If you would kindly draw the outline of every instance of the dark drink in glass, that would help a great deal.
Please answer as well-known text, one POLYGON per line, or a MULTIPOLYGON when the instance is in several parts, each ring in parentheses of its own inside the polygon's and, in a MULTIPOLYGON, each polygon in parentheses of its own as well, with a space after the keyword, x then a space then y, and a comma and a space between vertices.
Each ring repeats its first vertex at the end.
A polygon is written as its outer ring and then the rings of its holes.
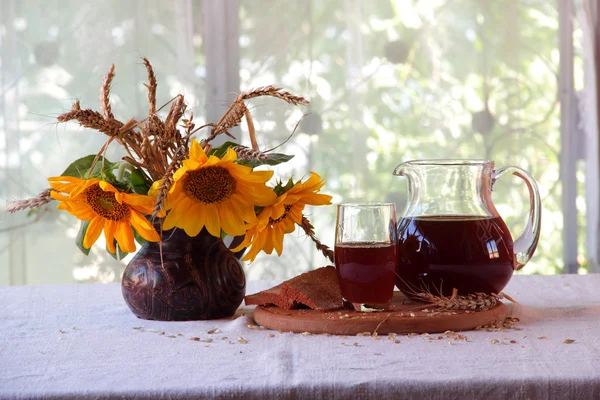
POLYGON ((397 239, 395 205, 391 203, 364 203, 362 204, 342 204, 338 206, 335 247, 335 264, 342 296, 347 301, 353 304, 355 310, 369 311, 386 309, 391 304, 396 277, 397 255, 397 239))
POLYGON ((342 295, 348 301, 354 303, 371 303, 376 304, 387 303, 392 300, 394 286, 396 279, 396 261, 397 257, 396 244, 377 242, 350 242, 335 245, 335 262, 342 295))

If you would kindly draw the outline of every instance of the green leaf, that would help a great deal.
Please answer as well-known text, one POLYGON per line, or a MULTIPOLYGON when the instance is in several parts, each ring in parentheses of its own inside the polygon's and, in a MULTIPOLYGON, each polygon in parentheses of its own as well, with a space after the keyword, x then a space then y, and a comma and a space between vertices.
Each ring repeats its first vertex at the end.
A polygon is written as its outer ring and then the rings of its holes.
POLYGON ((290 160, 295 156, 292 155, 288 155, 280 153, 266 153, 266 158, 261 160, 257 159, 246 160, 244 159, 238 159, 237 163, 239 164, 248 166, 254 168, 261 165, 268 165, 272 166, 284 163, 290 160))
MULTIPOLYGON (((238 158, 237 163, 241 165, 245 165, 254 168, 261 165, 269 165, 274 166, 290 160, 295 156, 278 153, 265 153, 266 158, 261 160, 257 159, 253 159, 249 160, 238 158)), ((245 146, 241 146, 234 142, 228 141, 222 145, 209 151, 208 156, 212 155, 216 156, 220 158, 224 156, 226 152, 229 147, 238 146, 243 148, 250 149, 245 146)))
POLYGON ((280 181, 277 184, 273 189, 274 192, 279 196, 284 193, 291 189, 294 185, 293 179, 291 177, 285 185, 280 181))
POLYGON ((134 238, 137 243, 141 246, 143 246, 147 241, 140 235, 139 234, 134 228, 133 230, 134 238))
POLYGON ((216 148, 211 149, 208 153, 207 156, 213 155, 220 158, 224 156, 226 153, 228 148, 230 147, 239 146, 239 144, 231 141, 228 141, 216 148))
POLYGON ((82 179, 86 179, 89 177, 94 177, 101 178, 108 181, 116 181, 116 177, 112 171, 118 167, 119 163, 113 163, 101 156, 99 158, 90 173, 90 170, 96 157, 94 154, 78 159, 69 165, 66 170, 62 174, 62 176, 71 176, 82 179))
POLYGON ((90 250, 89 248, 85 248, 83 244, 86 233, 90 223, 90 221, 81 220, 81 223, 79 231, 76 237, 76 244, 79 249, 87 256, 89 254, 90 250))
POLYGON ((113 253, 109 250, 107 245, 106 251, 115 259, 115 260, 120 261, 128 255, 129 253, 122 251, 117 241, 115 239, 114 242, 116 252, 114 253, 113 253))
POLYGON ((146 179, 143 173, 139 168, 136 168, 131 171, 131 173, 128 177, 130 182, 131 187, 134 193, 140 194, 147 195, 151 185, 146 179))

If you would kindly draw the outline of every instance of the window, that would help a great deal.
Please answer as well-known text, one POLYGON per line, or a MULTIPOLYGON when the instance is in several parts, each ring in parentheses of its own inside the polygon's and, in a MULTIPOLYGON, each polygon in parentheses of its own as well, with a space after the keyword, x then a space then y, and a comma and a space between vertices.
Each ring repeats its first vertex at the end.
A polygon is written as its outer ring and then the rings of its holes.
MULTIPOLYGON (((135 1, 125 10, 120 2, 7 0, 0 3, 0 196, 6 200, 33 196, 47 187, 46 177, 60 174, 73 157, 96 153, 106 138, 71 124, 55 124, 55 116, 69 108, 76 97, 87 107, 97 108, 98 85, 112 62, 117 73, 112 92, 113 110, 123 120, 146 113, 142 55, 151 60, 159 77, 159 104, 182 92, 197 121, 213 121, 221 115, 234 92, 272 83, 311 99, 311 106, 295 109, 272 99, 250 102, 262 148, 271 148, 285 140, 305 113, 295 133, 281 150, 296 156, 287 169, 296 176, 310 169, 327 175, 326 191, 337 201, 384 200, 397 202, 399 215, 406 200, 406 182, 390 173, 402 161, 420 158, 485 158, 495 160, 497 166, 516 165, 526 169, 538 180, 543 201, 542 240, 525 273, 558 273, 588 269, 588 259, 595 259, 594 225, 598 211, 588 209, 598 185, 589 178, 597 175, 597 140, 592 136, 588 119, 577 120, 578 111, 595 103, 588 73, 590 40, 586 22, 586 0, 573 10, 571 1, 534 0, 413 1, 409 0, 253 1, 184 0, 175 2, 135 1)), ((22 214, 2 215, 0 240, 0 284, 26 284, 72 282, 109 282, 118 280, 124 265, 107 256, 99 241, 87 258, 73 245, 78 222, 50 207, 29 218, 22 214)), ((248 279, 287 278, 328 263, 299 232, 286 237, 284 256, 262 256, 246 268, 248 279)), ((516 238, 523 229, 528 208, 527 191, 518 179, 499 180, 493 200, 516 238)), ((333 245, 334 206, 309 210, 319 238, 333 245)), ((116 159, 121 157, 116 146, 106 157, 116 159)), ((246 140, 244 128, 235 133, 246 140)))

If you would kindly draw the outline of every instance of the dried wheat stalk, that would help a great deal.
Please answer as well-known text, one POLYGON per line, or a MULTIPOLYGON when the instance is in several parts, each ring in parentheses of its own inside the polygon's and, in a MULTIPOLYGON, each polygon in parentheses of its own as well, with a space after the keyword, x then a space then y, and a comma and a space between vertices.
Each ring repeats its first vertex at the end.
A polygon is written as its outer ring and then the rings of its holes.
POLYGON ((72 120, 76 120, 82 126, 97 130, 109 136, 118 136, 123 123, 114 119, 108 120, 104 119, 104 116, 98 112, 88 109, 81 109, 79 101, 77 99, 72 107, 72 110, 59 116, 57 119, 60 122, 66 122, 72 120))
POLYGON ((149 115, 152 116, 156 114, 156 95, 157 83, 155 75, 152 67, 149 61, 145 58, 142 58, 143 62, 146 68, 148 75, 148 84, 143 84, 147 87, 148 91, 149 115))
POLYGON ((108 72, 105 76, 103 82, 101 86, 100 95, 100 105, 103 111, 104 119, 106 120, 110 120, 114 119, 109 101, 110 92, 112 79, 114 78, 114 64, 112 64, 108 72))
POLYGON ((314 231, 314 227, 307 218, 303 216, 300 226, 311 239, 315 243, 317 250, 318 250, 333 263, 334 262, 334 252, 327 246, 320 241, 316 236, 314 231))
POLYGON ((182 144, 176 152, 163 177, 152 214, 152 219, 156 218, 159 213, 164 210, 167 195, 174 181, 173 176, 177 169, 182 165, 182 161, 186 158, 187 150, 187 143, 182 144))
POLYGON ((185 112, 187 106, 184 102, 184 98, 183 95, 178 95, 173 103, 165 120, 165 139, 171 139, 177 137, 177 124, 185 112))
POLYGON ((433 304, 445 310, 462 310, 483 311, 488 310, 496 306, 505 297, 503 293, 498 294, 492 293, 476 293, 463 296, 457 294, 457 290, 453 288, 453 294, 451 297, 437 296, 430 293, 416 293, 411 295, 425 302, 433 304))
POLYGON ((243 146, 233 146, 232 148, 236 153, 239 158, 247 160, 257 159, 258 160, 263 160, 267 159, 267 155, 263 152, 256 150, 251 149, 243 146))
POLYGON ((48 188, 40 193, 35 197, 29 199, 13 201, 7 204, 6 211, 12 213, 23 210, 28 209, 35 209, 40 207, 48 203, 54 199, 49 195, 52 189, 48 188))
MULTIPOLYGON (((305 105, 309 104, 308 100, 300 96, 296 96, 273 85, 260 87, 244 93, 241 93, 231 105, 217 124, 213 128, 209 136, 202 141, 201 145, 205 150, 211 141, 220 134, 224 133, 235 139, 233 136, 228 133, 228 129, 238 125, 244 116, 248 116, 249 112, 244 101, 255 97, 266 96, 276 97, 294 105, 305 105)), ((256 150, 255 146, 255 142, 252 147, 256 150)), ((250 128, 251 122, 248 123, 250 128)))
POLYGON ((292 94, 286 91, 281 88, 278 88, 273 85, 267 85, 269 86, 260 87, 239 95, 236 101, 246 100, 257 97, 264 96, 269 96, 279 98, 291 104, 296 105, 307 105, 310 103, 304 97, 292 95, 292 94))

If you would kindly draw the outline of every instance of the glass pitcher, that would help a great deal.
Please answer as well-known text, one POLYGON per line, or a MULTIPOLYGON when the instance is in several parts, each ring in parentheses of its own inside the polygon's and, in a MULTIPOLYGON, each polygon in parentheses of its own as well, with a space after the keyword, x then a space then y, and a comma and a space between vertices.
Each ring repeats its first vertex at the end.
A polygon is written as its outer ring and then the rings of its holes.
POLYGON ((397 287, 408 296, 418 293, 430 293, 436 295, 451 296, 454 288, 461 295, 479 292, 486 293, 499 293, 511 279, 514 271, 522 268, 532 257, 539 239, 541 220, 541 202, 536 182, 530 174, 521 168, 510 166, 494 170, 494 161, 478 160, 420 160, 401 163, 392 173, 408 178, 408 203, 398 224, 398 244, 397 287), (514 243, 508 228, 494 206, 491 195, 496 181, 499 177, 511 173, 522 178, 528 187, 530 196, 530 212, 524 233, 514 243))

